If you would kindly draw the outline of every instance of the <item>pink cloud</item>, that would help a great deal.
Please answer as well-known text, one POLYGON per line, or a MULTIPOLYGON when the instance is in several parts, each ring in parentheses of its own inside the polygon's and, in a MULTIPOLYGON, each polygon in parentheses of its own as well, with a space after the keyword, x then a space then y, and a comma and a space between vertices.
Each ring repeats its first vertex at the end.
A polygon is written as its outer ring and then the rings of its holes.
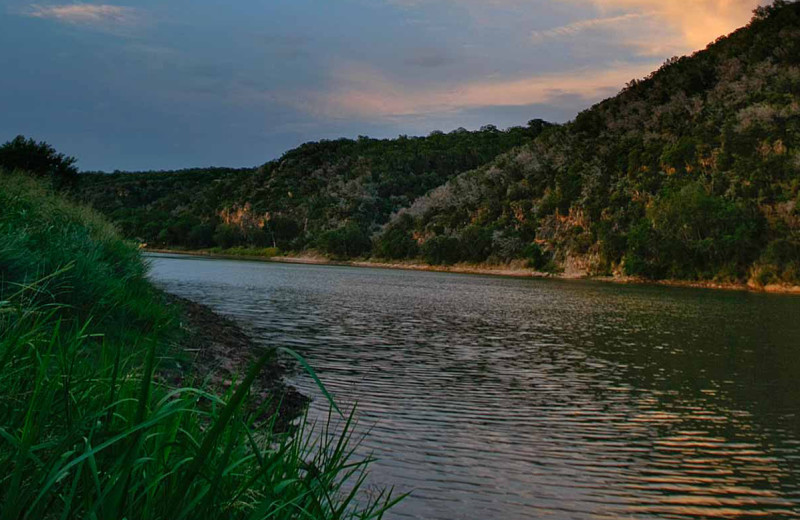
POLYGON ((442 113, 473 108, 496 106, 519 106, 551 102, 564 96, 573 96, 592 101, 616 92, 632 79, 640 77, 659 65, 655 63, 644 65, 630 65, 626 64, 600 69, 586 69, 554 74, 546 74, 516 79, 476 81, 456 85, 424 88, 397 84, 376 71, 358 66, 343 67, 335 76, 336 87, 331 93, 319 95, 310 94, 296 105, 329 117, 393 117, 442 113))
MULTIPOLYGON (((632 35, 622 35, 623 39, 627 36, 641 45, 645 45, 647 31, 665 25, 671 28, 674 35, 671 45, 682 48, 686 51, 704 48, 707 44, 747 23, 752 16, 752 12, 759 4, 759 0, 561 0, 571 2, 592 3, 604 13, 647 14, 650 21, 633 31, 632 35)), ((665 45, 650 41, 646 46, 656 47, 665 45)))
POLYGON ((118 25, 126 25, 135 22, 137 17, 135 9, 127 7, 103 4, 87 4, 77 3, 75 4, 46 6, 35 4, 31 5, 31 10, 26 14, 31 17, 52 19, 67 23, 97 25, 107 24, 118 25))

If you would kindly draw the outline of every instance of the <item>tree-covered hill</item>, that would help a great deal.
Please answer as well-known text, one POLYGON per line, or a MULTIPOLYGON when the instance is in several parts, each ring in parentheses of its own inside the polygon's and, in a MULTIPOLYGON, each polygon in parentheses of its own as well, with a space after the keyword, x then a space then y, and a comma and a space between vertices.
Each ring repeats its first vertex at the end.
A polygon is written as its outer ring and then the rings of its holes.
POLYGON ((273 246, 298 253, 311 248, 337 258, 361 256, 422 261, 433 264, 526 262, 533 269, 595 274, 625 274, 643 277, 766 283, 799 283, 800 277, 800 4, 781 0, 757 10, 750 24, 691 56, 671 59, 645 79, 632 81, 619 94, 580 113, 574 121, 557 127, 535 119, 526 128, 466 130, 389 140, 361 138, 307 143, 254 170, 220 169, 83 175, 79 195, 117 222, 125 234, 155 245, 191 247, 273 246))
POLYGON ((386 257, 401 258, 421 255, 428 263, 479 262, 527 258, 533 267, 601 273, 619 272, 652 278, 707 279, 798 283, 800 272, 800 4, 780 1, 769 7, 759 8, 750 24, 689 57, 670 59, 661 69, 640 81, 632 81, 620 94, 585 111, 567 125, 548 128, 535 141, 503 155, 484 166, 446 182, 395 215, 376 242, 376 251, 386 257))
POLYGON ((127 172, 85 174, 81 175, 80 197, 111 217, 126 235, 153 244, 188 247, 271 246, 298 251, 311 247, 336 255, 357 255, 370 252, 370 236, 388 221, 390 215, 462 172, 476 168, 500 154, 534 139, 549 124, 535 119, 528 126, 499 130, 491 125, 474 132, 461 129, 449 133, 433 132, 428 136, 378 140, 364 137, 307 143, 256 169, 197 169, 174 172, 127 172))

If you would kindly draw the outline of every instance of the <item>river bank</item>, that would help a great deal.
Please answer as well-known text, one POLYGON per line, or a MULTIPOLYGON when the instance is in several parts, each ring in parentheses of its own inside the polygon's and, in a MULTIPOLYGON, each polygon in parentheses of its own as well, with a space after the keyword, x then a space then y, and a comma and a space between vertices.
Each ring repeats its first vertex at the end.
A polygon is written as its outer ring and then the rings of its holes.
POLYGON ((702 281, 670 280, 655 280, 626 276, 592 276, 576 271, 561 273, 548 273, 525 268, 521 262, 504 265, 474 264, 458 264, 447 266, 441 266, 410 262, 379 262, 368 260, 339 261, 313 254, 298 256, 278 256, 235 255, 199 250, 181 250, 157 248, 143 248, 145 252, 195 256, 212 258, 316 265, 326 265, 439 272, 498 276, 520 278, 543 278, 573 280, 587 280, 626 284, 639 284, 752 292, 778 294, 793 294, 800 295, 800 286, 794 286, 775 284, 760 286, 754 284, 702 281))
POLYGON ((142 252, 120 237, 113 225, 91 209, 75 203, 40 179, 0 170, 0 392, 5 397, 0 412, 6 442, 0 443, 0 465, 8 469, 0 475, 0 508, 7 517, 49 518, 124 517, 133 520, 160 518, 243 519, 257 516, 315 520, 377 518, 396 502, 389 491, 367 489, 362 476, 372 459, 352 456, 348 426, 325 430, 295 415, 305 411, 306 399, 282 382, 283 367, 275 349, 246 335, 247 329, 201 305, 167 296, 163 286, 155 286, 142 252))
MULTIPOLYGON (((168 293, 164 293, 166 304, 177 308, 181 320, 180 327, 183 334, 178 343, 178 355, 185 358, 188 363, 188 370, 167 370, 165 374, 175 386, 181 386, 188 377, 201 379, 212 388, 222 393, 227 392, 248 370, 257 360, 263 349, 233 320, 217 313, 203 304, 168 293)), ((275 355, 261 371, 251 387, 252 401, 249 405, 257 409, 263 407, 263 418, 270 419, 277 414, 276 427, 284 429, 303 412, 310 400, 284 381, 289 368, 275 355)))

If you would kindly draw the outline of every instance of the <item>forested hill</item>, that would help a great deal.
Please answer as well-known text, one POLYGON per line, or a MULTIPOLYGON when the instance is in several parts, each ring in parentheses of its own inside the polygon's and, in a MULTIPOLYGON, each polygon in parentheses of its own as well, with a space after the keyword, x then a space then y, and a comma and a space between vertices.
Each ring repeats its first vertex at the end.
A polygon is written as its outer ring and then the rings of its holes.
POLYGON ((655 278, 798 284, 800 274, 800 4, 781 1, 757 10, 750 24, 693 55, 672 60, 643 80, 630 82, 620 94, 579 114, 575 120, 561 127, 534 120, 527 128, 464 130, 418 138, 338 140, 306 144, 253 171, 220 170, 83 176, 80 196, 111 216, 127 235, 154 244, 194 247, 247 245, 272 246, 295 252, 314 249, 334 257, 372 256, 376 258, 422 260, 432 264, 525 262, 532 269, 595 274, 624 274, 655 278))
POLYGON ((449 133, 433 132, 428 136, 378 140, 364 137, 307 143, 258 168, 242 170, 216 168, 184 170, 175 172, 128 172, 81 174, 79 197, 111 217, 126 235, 154 245, 191 247, 274 246, 295 251, 311 248, 320 249, 330 254, 351 256, 370 253, 371 237, 386 222, 392 213, 411 204, 414 200, 462 172, 476 168, 504 152, 531 141, 550 124, 534 119, 528 126, 500 130, 490 125, 473 132, 461 129, 449 133))
POLYGON ((631 82, 620 94, 583 112, 570 124, 550 128, 530 144, 503 155, 483 167, 461 175, 417 200, 410 208, 395 215, 376 244, 383 256, 399 257, 421 255, 430 263, 479 262, 524 257, 536 268, 593 273, 622 272, 643 277, 798 283, 800 276, 800 3, 777 2, 771 7, 758 9, 750 24, 689 57, 672 59, 644 80, 631 82))

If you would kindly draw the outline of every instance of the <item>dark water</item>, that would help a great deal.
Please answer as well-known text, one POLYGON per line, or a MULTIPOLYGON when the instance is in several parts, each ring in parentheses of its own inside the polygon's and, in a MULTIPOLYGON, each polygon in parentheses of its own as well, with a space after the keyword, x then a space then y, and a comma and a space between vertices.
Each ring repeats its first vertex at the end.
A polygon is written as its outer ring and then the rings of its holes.
MULTIPOLYGON (((159 257, 152 258, 152 277, 171 291, 201 301, 240 320, 266 342, 295 348, 309 360, 338 401, 358 402, 360 427, 373 427, 361 450, 378 456, 371 482, 414 492, 391 516, 397 518, 461 519, 590 518, 800 518, 800 297, 582 282, 513 279, 433 273, 159 257)), ((309 379, 300 375, 295 382, 308 394, 318 395, 309 379)), ((317 398, 311 414, 324 414, 325 402, 317 398)))

